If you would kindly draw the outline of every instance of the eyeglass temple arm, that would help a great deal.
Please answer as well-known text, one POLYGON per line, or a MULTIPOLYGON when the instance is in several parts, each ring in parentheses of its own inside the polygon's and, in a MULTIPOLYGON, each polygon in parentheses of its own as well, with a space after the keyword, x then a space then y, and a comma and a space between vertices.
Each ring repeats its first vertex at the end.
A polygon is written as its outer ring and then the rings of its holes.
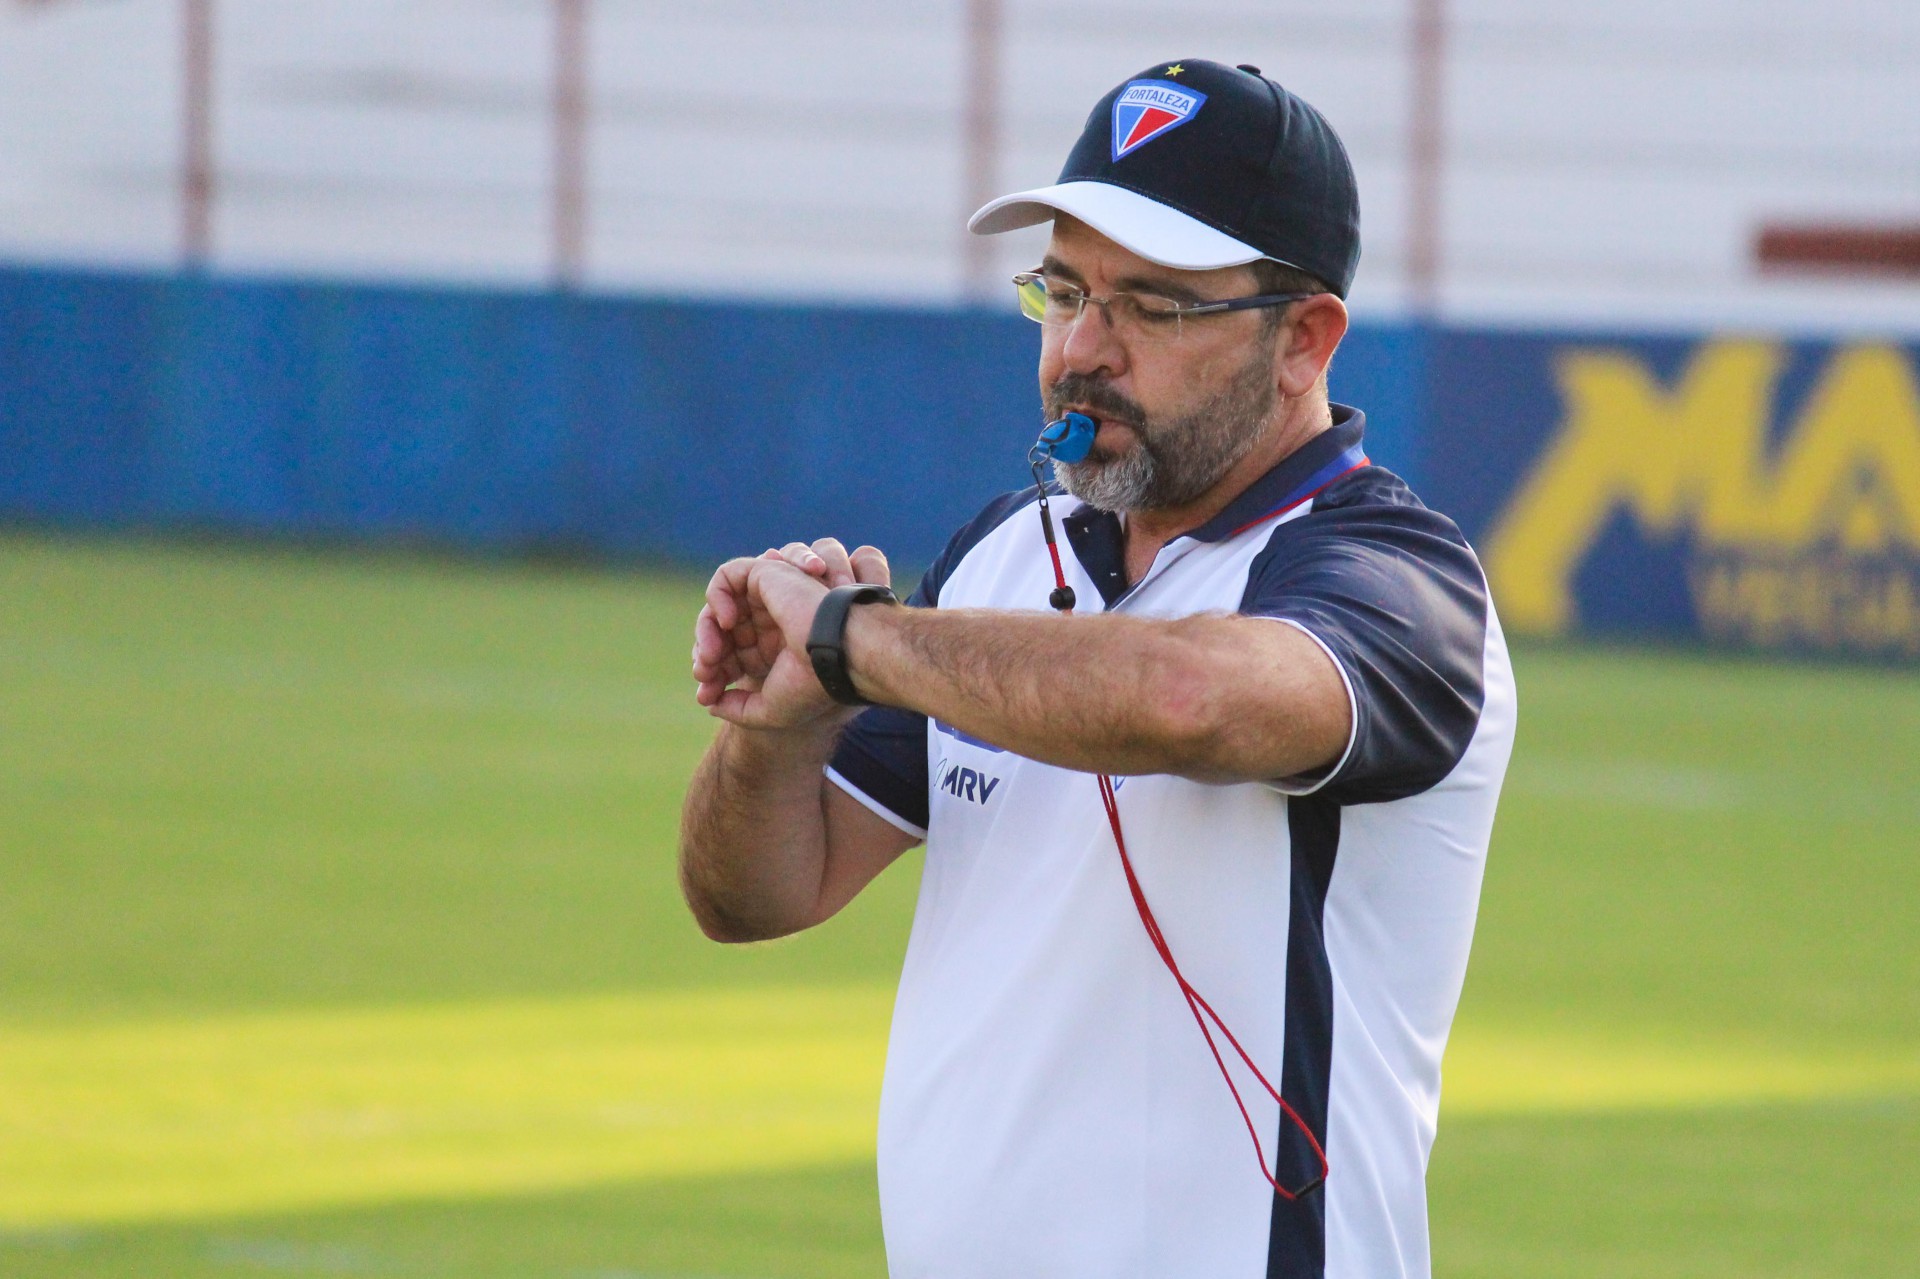
POLYGON ((1311 292, 1296 292, 1282 294, 1258 295, 1200 304, 1182 308, 1182 313, 1189 314, 1213 313, 1272 306, 1313 297, 1319 294, 1311 292))

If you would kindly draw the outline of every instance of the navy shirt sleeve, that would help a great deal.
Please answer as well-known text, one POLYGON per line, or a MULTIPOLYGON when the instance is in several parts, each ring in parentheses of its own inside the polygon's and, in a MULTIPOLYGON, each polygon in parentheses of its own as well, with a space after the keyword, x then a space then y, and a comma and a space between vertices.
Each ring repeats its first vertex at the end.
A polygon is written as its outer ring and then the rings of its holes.
MULTIPOLYGON (((848 783, 911 827, 925 831, 930 816, 927 752, 927 718, 923 715, 898 708, 875 706, 863 711, 845 730, 829 766, 848 783)), ((1035 500, 1032 488, 1001 495, 950 539, 906 601, 909 607, 938 607, 939 591, 965 554, 1014 513, 1035 500)))
POLYGON ((1308 515, 1280 525, 1252 567, 1240 612, 1298 624, 1330 650, 1351 687, 1355 721, 1349 749, 1327 777, 1282 779, 1288 790, 1309 788, 1341 805, 1388 801, 1428 790, 1452 772, 1472 739, 1484 701, 1484 651, 1488 609, 1484 575, 1472 551, 1452 521, 1424 507, 1391 472, 1367 467, 1321 495, 1308 515))

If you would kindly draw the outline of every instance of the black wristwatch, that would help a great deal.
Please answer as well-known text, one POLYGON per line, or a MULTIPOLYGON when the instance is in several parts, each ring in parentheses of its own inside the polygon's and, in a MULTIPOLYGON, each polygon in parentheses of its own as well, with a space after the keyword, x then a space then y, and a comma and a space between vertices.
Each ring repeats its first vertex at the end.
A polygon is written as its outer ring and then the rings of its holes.
POLYGON ((811 626, 806 646, 815 674, 826 691, 838 703, 851 706, 864 706, 873 704, 857 692, 847 668, 843 641, 848 615, 855 605, 880 602, 897 603, 897 598, 888 587, 868 584, 851 584, 831 589, 819 604, 811 626))

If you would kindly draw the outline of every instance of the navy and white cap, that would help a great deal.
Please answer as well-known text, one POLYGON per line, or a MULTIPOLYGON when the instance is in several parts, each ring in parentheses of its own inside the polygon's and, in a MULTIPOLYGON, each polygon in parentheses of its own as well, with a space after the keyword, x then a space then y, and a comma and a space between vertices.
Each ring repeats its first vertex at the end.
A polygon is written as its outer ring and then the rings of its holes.
POLYGON ((1069 214, 1140 256, 1169 267, 1204 270, 1269 259, 1309 272, 1345 298, 1352 284, 1360 251, 1357 191, 1351 163, 1337 134, 1318 110, 1249 66, 1231 67, 1199 58, 1157 64, 1109 91, 1094 109, 1054 185, 999 197, 976 212, 968 226, 975 234, 993 234, 1049 221, 1057 211, 1069 214))

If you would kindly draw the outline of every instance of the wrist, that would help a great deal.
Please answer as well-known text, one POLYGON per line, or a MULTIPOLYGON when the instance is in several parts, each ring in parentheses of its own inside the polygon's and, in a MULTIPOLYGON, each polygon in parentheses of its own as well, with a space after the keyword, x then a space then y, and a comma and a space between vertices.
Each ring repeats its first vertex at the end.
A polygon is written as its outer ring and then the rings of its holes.
POLYGON ((822 597, 817 605, 805 644, 808 657, 819 684, 833 701, 839 705, 857 707, 874 704, 874 700, 861 689, 852 674, 847 646, 847 632, 857 616, 873 611, 873 607, 897 606, 897 600, 889 588, 880 585, 855 583, 835 588, 822 597))
POLYGON ((856 608, 849 616, 844 638, 848 672, 858 693, 872 703, 906 707, 909 700, 893 687, 887 676, 891 665, 888 658, 901 627, 910 621, 913 610, 898 604, 856 608))

